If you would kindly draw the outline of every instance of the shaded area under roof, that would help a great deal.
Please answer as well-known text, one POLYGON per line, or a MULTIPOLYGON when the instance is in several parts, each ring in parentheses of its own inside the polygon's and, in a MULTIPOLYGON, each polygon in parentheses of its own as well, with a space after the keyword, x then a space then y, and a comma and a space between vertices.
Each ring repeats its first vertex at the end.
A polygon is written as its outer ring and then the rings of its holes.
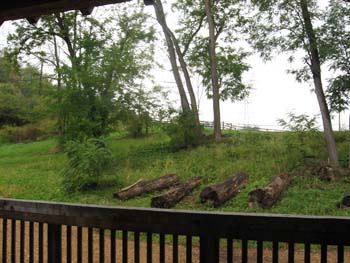
MULTIPOLYGON (((80 10, 83 14, 87 14, 91 13, 92 9, 97 6, 126 2, 132 1, 130 0, 23 0, 12 0, 8 1, 1 1, 0 6, 0 25, 5 21, 9 20, 13 20, 26 18, 28 21, 33 22, 37 21, 42 15, 46 15, 58 12, 62 12, 72 10, 80 10)), ((153 4, 153 0, 144 0, 144 3, 147 5, 153 4)))

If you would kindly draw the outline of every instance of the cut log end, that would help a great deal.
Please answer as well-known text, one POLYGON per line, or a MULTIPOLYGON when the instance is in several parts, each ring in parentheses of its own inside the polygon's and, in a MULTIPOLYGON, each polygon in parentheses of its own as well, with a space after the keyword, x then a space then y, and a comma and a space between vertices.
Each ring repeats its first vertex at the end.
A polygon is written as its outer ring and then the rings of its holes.
POLYGON ((286 190, 290 183, 292 178, 289 174, 285 173, 286 174, 281 174, 273 178, 273 180, 267 185, 263 188, 259 188, 254 190, 249 193, 249 198, 248 205, 250 208, 254 208, 259 207, 266 209, 271 208, 279 199, 283 191, 286 190))

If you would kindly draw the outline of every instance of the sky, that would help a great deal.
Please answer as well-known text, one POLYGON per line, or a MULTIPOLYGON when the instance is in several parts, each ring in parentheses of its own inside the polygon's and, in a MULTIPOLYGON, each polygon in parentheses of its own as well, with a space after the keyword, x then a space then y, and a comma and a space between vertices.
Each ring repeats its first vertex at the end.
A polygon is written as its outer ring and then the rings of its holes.
MULTIPOLYGON (((286 56, 281 55, 266 63, 261 60, 257 55, 252 55, 247 62, 251 65, 251 69, 244 76, 245 81, 250 84, 252 88, 250 96, 242 102, 221 102, 221 119, 225 122, 241 125, 249 125, 269 129, 281 129, 277 120, 281 118, 285 118, 288 112, 293 112, 297 114, 319 115, 319 109, 316 96, 312 91, 312 87, 311 83, 300 83, 296 82, 294 76, 286 73, 291 66, 287 61, 286 56)), ((167 87, 172 90, 172 97, 177 100, 176 86, 170 71, 170 67, 164 47, 159 47, 158 57, 157 60, 166 66, 162 73, 155 72, 155 81, 167 87)), ((213 121, 212 106, 212 101, 205 98, 205 93, 200 100, 200 120, 213 121)), ((0 28, 0 48, 6 47, 6 35, 14 29, 10 22, 5 22, 0 28)), ((340 116, 342 127, 347 127, 348 115, 350 113, 346 112, 340 116)), ((200 83, 194 78, 194 86, 202 94, 202 90, 200 83)), ((338 116, 332 120, 334 129, 338 130, 338 116)), ((330 75, 327 69, 323 69, 323 77, 325 81, 330 75)), ((170 24, 175 23, 176 17, 168 16, 170 24)), ((318 118, 320 128, 322 128, 320 117, 318 118)), ((148 7, 150 12, 153 12, 152 7, 148 7)), ((320 3, 326 4, 325 0, 320 3)))

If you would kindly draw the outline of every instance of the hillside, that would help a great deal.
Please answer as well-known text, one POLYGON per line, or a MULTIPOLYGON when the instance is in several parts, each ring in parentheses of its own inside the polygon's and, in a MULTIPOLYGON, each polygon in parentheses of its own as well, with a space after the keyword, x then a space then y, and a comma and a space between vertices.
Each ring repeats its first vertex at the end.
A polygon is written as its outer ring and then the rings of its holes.
MULTIPOLYGON (((200 175, 204 178, 200 188, 175 207, 179 209, 214 210, 209 204, 200 204, 199 199, 199 193, 205 186, 222 180, 238 171, 245 171, 251 176, 248 186, 244 189, 233 199, 215 211, 257 212, 323 215, 350 215, 350 210, 336 208, 336 203, 340 201, 344 194, 350 192, 350 179, 347 174, 338 182, 322 182, 307 169, 325 158, 326 154, 324 150, 322 134, 318 133, 305 133, 301 134, 289 132, 277 133, 250 131, 233 131, 226 133, 223 143, 217 144, 207 144, 196 148, 173 152, 168 149, 168 138, 162 133, 139 139, 122 138, 116 134, 108 137, 107 142, 112 149, 116 161, 114 167, 107 175, 103 177, 97 189, 67 196, 61 189, 62 170, 66 163, 66 158, 63 153, 55 153, 51 150, 56 146, 55 140, 50 140, 21 144, 6 144, 0 145, 0 196, 4 197, 42 200, 127 206, 150 207, 150 198, 156 194, 150 194, 127 201, 120 201, 112 198, 112 193, 121 188, 133 183, 141 178, 146 179, 154 178, 169 173, 176 173, 183 179, 200 175), (286 171, 295 173, 295 177, 290 187, 283 195, 282 200, 275 205, 271 210, 260 210, 248 208, 247 196, 249 192, 257 187, 264 186, 274 175, 286 171)), ((345 159, 349 149, 350 141, 346 132, 335 134, 341 158, 345 159)))

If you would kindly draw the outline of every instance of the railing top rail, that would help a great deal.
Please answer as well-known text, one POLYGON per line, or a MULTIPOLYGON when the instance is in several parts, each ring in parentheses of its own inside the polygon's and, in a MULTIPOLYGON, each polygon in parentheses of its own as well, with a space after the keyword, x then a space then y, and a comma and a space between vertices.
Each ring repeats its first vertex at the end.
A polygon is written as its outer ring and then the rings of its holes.
POLYGON ((202 236, 230 237, 240 239, 294 242, 298 243, 339 244, 350 245, 350 217, 318 216, 282 215, 274 214, 254 214, 238 213, 195 211, 123 207, 101 206, 93 205, 21 200, 2 198, 0 202, 0 217, 36 222, 41 222, 60 225, 73 225, 87 227, 93 227, 105 229, 120 229, 134 231, 160 233, 197 235, 202 236))

